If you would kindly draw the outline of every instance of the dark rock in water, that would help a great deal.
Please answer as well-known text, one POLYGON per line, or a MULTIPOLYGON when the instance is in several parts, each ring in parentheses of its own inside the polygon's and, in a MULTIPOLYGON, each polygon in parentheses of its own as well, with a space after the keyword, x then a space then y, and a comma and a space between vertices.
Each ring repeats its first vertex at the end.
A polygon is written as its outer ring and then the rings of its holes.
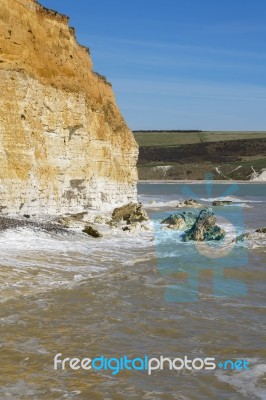
POLYGON ((233 242, 238 243, 238 242, 242 242, 247 239, 253 240, 257 240, 256 241, 260 239, 259 235, 257 235, 258 233, 261 234, 266 234, 266 228, 260 228, 255 231, 251 232, 246 232, 241 234, 234 239, 233 242))
POLYGON ((220 201, 216 200, 218 201, 213 201, 212 206, 223 206, 228 205, 233 203, 232 201, 226 200, 218 200, 220 201))
POLYGON ((260 228, 255 231, 257 233, 266 233, 266 228, 260 228))
POLYGON ((188 199, 183 201, 182 201, 177 204, 176 207, 179 208, 184 208, 191 207, 196 208, 204 206, 196 200, 192 199, 188 199))
POLYGON ((131 224, 137 222, 141 222, 149 220, 149 218, 141 203, 129 203, 119 208, 115 208, 112 214, 112 221, 116 223, 124 221, 128 224, 131 224))
POLYGON ((30 215, 29 214, 25 214, 23 215, 24 217, 29 219, 30 217, 30 215))
POLYGON ((161 221, 162 224, 167 224, 170 229, 178 230, 182 230, 191 228, 195 222, 197 218, 197 214, 193 212, 184 212, 180 214, 172 214, 168 217, 161 221))
POLYGON ((216 226, 210 228, 207 230, 206 231, 204 235, 204 240, 210 241, 208 240, 220 240, 224 238, 225 236, 225 232, 222 228, 217 225, 214 225, 216 226))
POLYGON ((241 234, 237 236, 234 240, 235 243, 242 242, 247 238, 251 237, 252 235, 251 233, 247 232, 242 234, 241 234))
POLYGON ((102 237, 102 236, 99 231, 91 226, 85 226, 85 227, 82 232, 86 233, 86 234, 95 238, 97 238, 102 237))
POLYGON ((225 232, 223 229, 216 225, 216 218, 213 212, 210 208, 204 208, 199 214, 196 220, 191 229, 186 232, 183 236, 183 241, 187 241, 191 240, 200 241, 219 240, 225 237, 225 232))
MULTIPOLYGON (((79 212, 81 213, 72 214, 68 214, 65 216, 60 217, 57 221, 59 224, 64 226, 68 228, 76 226, 80 224, 82 224, 84 217, 89 213, 85 212, 79 212)), ((88 224, 88 221, 87 222, 88 224)))
POLYGON ((197 206, 201 204, 196 200, 192 199, 188 199, 190 200, 185 200, 184 203, 184 205, 191 206, 197 206))
POLYGON ((167 224, 168 226, 168 228, 176 230, 183 230, 185 227, 186 226, 185 221, 181 214, 171 214, 170 216, 161 221, 161 224, 167 224))
POLYGON ((186 224, 186 228, 189 229, 193 226, 197 219, 197 214, 195 212, 189 211, 188 212, 184 211, 182 214, 182 216, 184 219, 186 224))

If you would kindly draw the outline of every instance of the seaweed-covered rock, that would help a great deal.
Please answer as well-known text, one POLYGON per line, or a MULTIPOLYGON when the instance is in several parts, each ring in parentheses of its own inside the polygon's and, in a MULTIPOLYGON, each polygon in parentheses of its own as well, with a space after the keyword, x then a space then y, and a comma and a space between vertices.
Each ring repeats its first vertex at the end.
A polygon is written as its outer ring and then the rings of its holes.
POLYGON ((180 214, 172 214, 168 217, 161 221, 162 224, 167 224, 169 229, 179 230, 183 230, 191 228, 195 222, 197 218, 197 214, 193 212, 184 212, 180 214))
POLYGON ((191 240, 200 241, 219 240, 225 237, 225 232, 223 229, 216 225, 216 218, 213 212, 210 208, 204 208, 199 214, 195 222, 191 228, 183 236, 183 241, 187 241, 191 240))
POLYGON ((195 212, 189 211, 185 211, 182 213, 182 217, 184 218, 186 224, 186 228, 189 229, 193 226, 197 219, 197 214, 195 212))
POLYGON ((115 208, 112 214, 112 220, 114 223, 123 222, 123 221, 127 223, 127 224, 131 224, 137 222, 141 222, 149 220, 149 218, 146 212, 141 203, 129 203, 119 208, 115 208))
POLYGON ((160 222, 163 224, 167 224, 168 226, 168 228, 176 230, 183 230, 185 227, 186 226, 185 221, 181 214, 171 214, 171 215, 160 222))
POLYGON ((266 234, 266 228, 260 228, 255 231, 257 233, 261 233, 266 234))
POLYGON ((71 214, 60 217, 57 221, 59 224, 64 226, 68 228, 73 227, 79 226, 83 226, 83 222, 85 216, 86 217, 88 213, 86 212, 79 212, 81 213, 71 214))
POLYGON ((233 240, 235 243, 242 242, 246 239, 251 237, 252 235, 252 233, 250 232, 245 232, 247 233, 243 233, 239 235, 233 240))
POLYGON ((215 200, 217 201, 213 201, 212 206, 223 206, 227 205, 232 204, 232 201, 228 200, 215 200))
POLYGON ((97 238, 102 237, 101 233, 98 230, 91 226, 85 226, 85 227, 82 232, 86 233, 86 234, 95 238, 97 238))
POLYGON ((201 205, 200 204, 197 200, 191 199, 186 200, 184 201, 184 205, 189 206, 193 206, 191 207, 197 206, 201 205))
POLYGON ((183 201, 182 201, 177 204, 176 207, 178 208, 189 207, 193 207, 195 208, 200 207, 203 205, 196 200, 194 199, 188 199, 183 201))
POLYGON ((218 225, 214 225, 216 226, 212 227, 205 231, 204 238, 204 240, 208 240, 206 241, 213 240, 219 240, 223 239, 225 235, 225 231, 220 227, 218 225))

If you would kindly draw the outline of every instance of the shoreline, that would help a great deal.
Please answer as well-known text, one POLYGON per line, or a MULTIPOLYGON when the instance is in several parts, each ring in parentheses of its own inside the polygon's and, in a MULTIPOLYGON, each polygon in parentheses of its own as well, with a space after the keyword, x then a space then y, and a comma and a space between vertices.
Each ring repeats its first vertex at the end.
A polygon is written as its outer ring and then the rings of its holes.
POLYGON ((5 215, 0 217, 0 232, 10 229, 25 228, 29 228, 42 230, 47 232, 58 233, 69 233, 70 230, 61 225, 54 220, 54 216, 46 216, 46 220, 43 220, 35 216, 28 218, 22 215, 18 215, 14 216, 5 215))
POLYGON ((242 184, 266 184, 266 181, 262 180, 260 181, 256 180, 256 181, 236 180, 150 180, 146 179, 148 180, 138 180, 137 184, 142 184, 146 183, 149 184, 158 184, 162 183, 167 184, 177 184, 181 183, 194 184, 203 184, 210 183, 210 182, 214 184, 235 184, 233 183, 242 184))

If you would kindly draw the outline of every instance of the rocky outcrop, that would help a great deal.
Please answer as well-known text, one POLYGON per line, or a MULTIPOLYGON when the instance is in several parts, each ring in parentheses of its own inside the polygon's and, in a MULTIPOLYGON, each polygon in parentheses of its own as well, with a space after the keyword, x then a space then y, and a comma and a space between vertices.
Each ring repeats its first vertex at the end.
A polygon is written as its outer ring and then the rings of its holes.
POLYGON ((232 204, 232 201, 228 200, 216 200, 218 201, 213 201, 212 206, 223 206, 227 205, 232 204))
POLYGON ((85 226, 85 229, 84 227, 83 232, 90 236, 95 237, 93 238, 98 238, 102 237, 102 234, 95 228, 91 226, 85 226))
POLYGON ((200 241, 218 240, 223 239, 225 235, 225 231, 220 227, 216 225, 216 218, 212 210, 208 208, 204 208, 199 214, 196 220, 191 229, 186 232, 182 237, 183 241, 187 241, 191 240, 200 241))
POLYGON ((2 213, 44 213, 53 214, 70 212, 75 213, 94 207, 99 209, 136 200, 137 161, 138 149, 135 141, 116 105, 111 85, 101 76, 93 72, 89 50, 76 42, 74 29, 68 27, 68 17, 44 8, 34 0, 0 0, 0 187, 0 207, 2 213))
POLYGON ((266 234, 266 228, 259 228, 254 232, 259 233, 261 233, 266 234))
POLYGON ((194 199, 186 199, 188 200, 181 201, 175 206, 178 208, 193 208, 202 207, 203 205, 196 200, 194 199))
POLYGON ((243 233, 237 236, 236 237, 236 238, 231 241, 236 243, 240 242, 243 242, 245 239, 250 238, 252 237, 252 233, 250 232, 245 232, 247 233, 243 233))
POLYGON ((265 247, 266 243, 265 244, 266 232, 266 228, 260 228, 253 231, 245 232, 237 236, 236 238, 232 240, 232 243, 239 243, 244 242, 249 246, 263 247, 265 247))
POLYGON ((182 235, 182 240, 185 241, 193 240, 197 241, 214 240, 219 240, 225 237, 225 232, 223 229, 216 225, 216 218, 212 210, 208 208, 204 208, 206 209, 201 210, 199 214, 190 211, 179 214, 172 214, 168 217, 161 221, 161 224, 166 224, 168 229, 184 231, 186 232, 182 235))
POLYGON ((146 212, 141 203, 130 203, 121 207, 115 208, 112 214, 112 222, 115 223, 124 222, 129 225, 130 224, 139 223, 150 220, 146 212))
POLYGON ((184 212, 180 214, 172 214, 168 217, 161 221, 161 224, 166 224, 169 229, 178 230, 182 230, 189 229, 193 226, 197 219, 197 214, 193 212, 184 212))
POLYGON ((85 221, 86 223, 87 219, 87 213, 85 212, 81 212, 81 213, 64 216, 61 216, 58 220, 57 218, 57 223, 68 228, 75 227, 83 226, 84 224, 83 222, 85 221))
POLYGON ((257 234, 263 235, 266 234, 266 228, 259 228, 254 231, 256 232, 245 232, 237 236, 234 240, 236 243, 244 241, 246 239, 252 238, 257 236, 257 234))

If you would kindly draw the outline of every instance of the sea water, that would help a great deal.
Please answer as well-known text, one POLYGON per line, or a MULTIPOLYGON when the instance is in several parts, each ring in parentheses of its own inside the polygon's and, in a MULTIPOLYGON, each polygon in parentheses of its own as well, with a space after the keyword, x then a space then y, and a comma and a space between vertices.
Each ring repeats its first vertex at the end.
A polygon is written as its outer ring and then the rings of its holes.
MULTIPOLYGON (((191 197, 208 206, 216 199, 230 199, 234 202, 227 207, 228 218, 220 221, 229 237, 266 226, 265 211, 265 185, 257 183, 232 185, 226 184, 138 184, 139 197, 153 221, 150 231, 136 231, 131 233, 114 230, 111 235, 97 239, 78 234, 57 234, 24 228, 0 232, 1 267, 0 274, 0 311, 1 349, 0 399, 16 399, 106 399, 188 400, 215 399, 266 399, 265 378, 265 276, 266 244, 261 239, 237 244, 225 264, 220 256, 223 273, 219 278, 242 284, 247 292, 216 293, 213 284, 215 273, 211 259, 201 268, 193 282, 193 297, 187 280, 200 263, 201 251, 192 242, 182 243, 182 232, 169 233, 160 223, 161 219, 171 213, 184 211, 176 208, 177 201, 191 197), (148 376, 147 371, 123 370, 114 376, 110 370, 54 369, 54 356, 60 352, 63 357, 90 358, 103 356, 108 357, 184 357, 196 358, 213 357, 218 362, 228 360, 247 360, 250 369, 235 370, 219 368, 209 371, 159 369, 148 376)), ((209 253, 216 252, 218 244, 213 244, 209 253)), ((216 214, 223 213, 222 207, 214 208, 216 214)))

